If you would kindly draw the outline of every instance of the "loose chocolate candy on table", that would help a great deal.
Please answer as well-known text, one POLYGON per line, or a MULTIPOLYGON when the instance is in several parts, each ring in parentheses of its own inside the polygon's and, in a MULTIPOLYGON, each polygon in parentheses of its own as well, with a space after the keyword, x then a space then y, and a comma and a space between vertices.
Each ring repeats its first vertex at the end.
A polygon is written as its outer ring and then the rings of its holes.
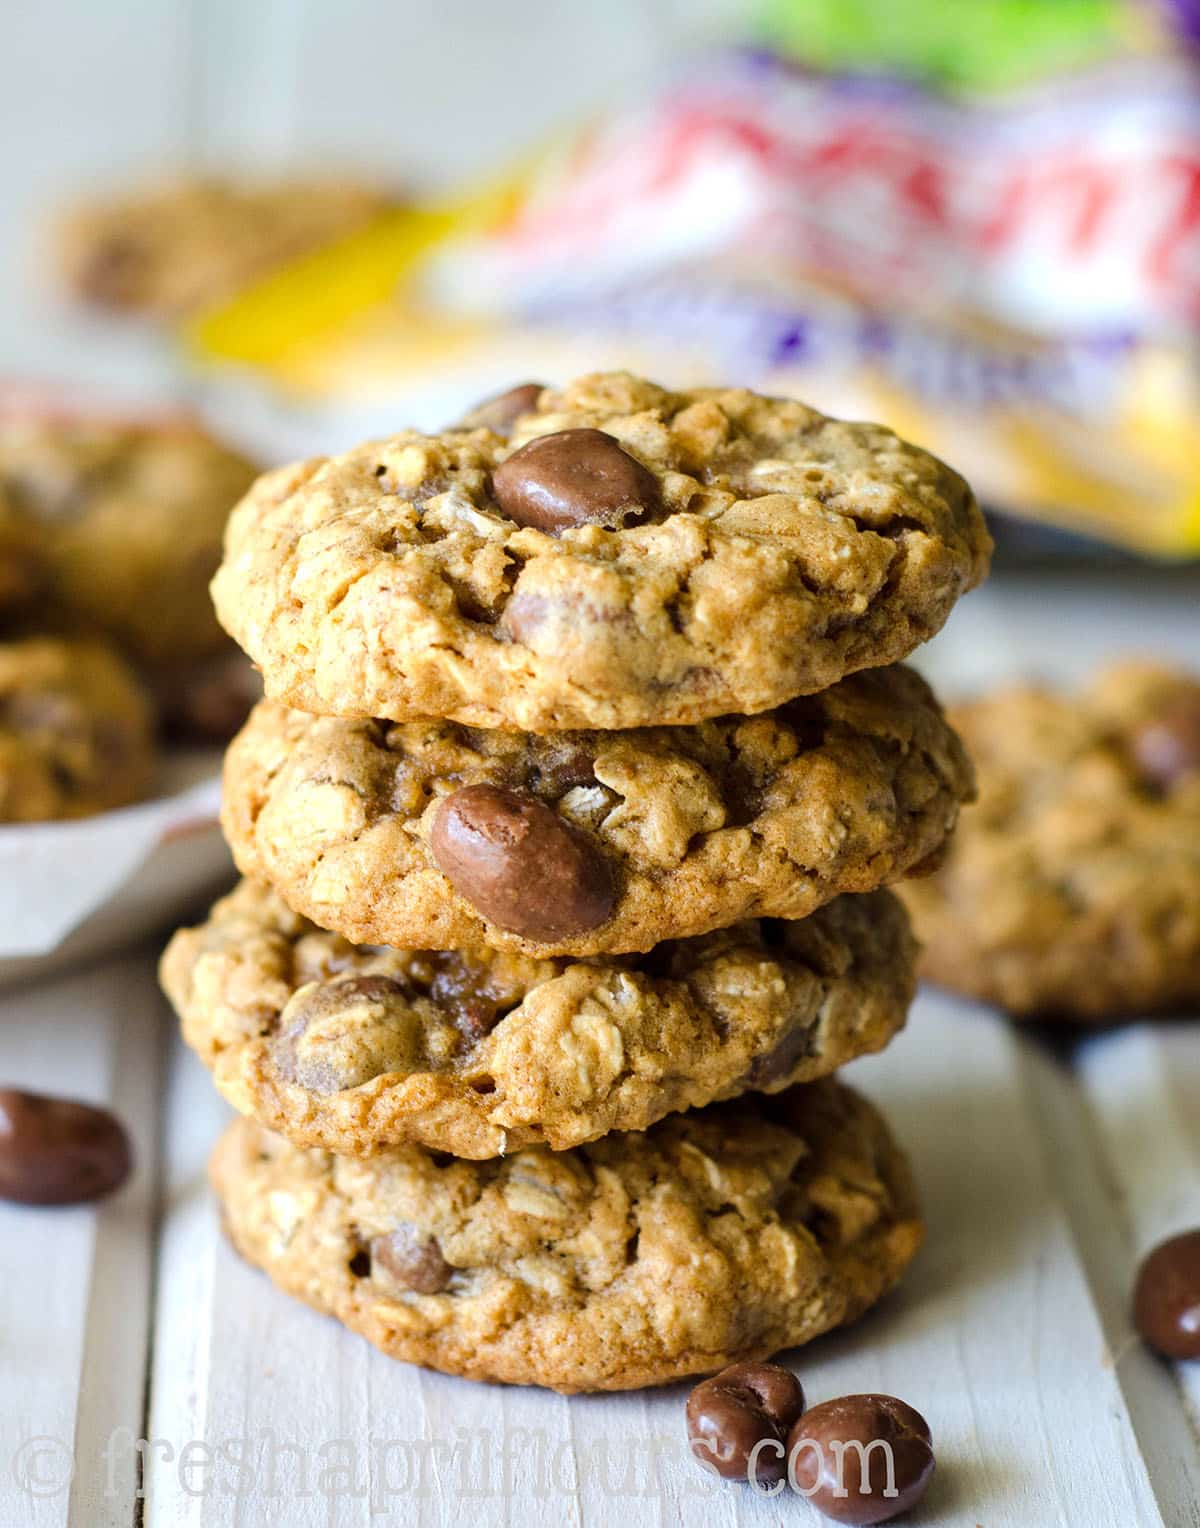
POLYGON ((594 428, 576 428, 538 437, 518 449, 493 471, 493 492, 501 508, 516 523, 554 533, 574 526, 597 525, 611 530, 647 517, 659 508, 659 492, 656 478, 611 436, 594 428))
POLYGON ((580 934, 603 924, 612 912, 616 894, 609 865, 587 837, 535 798, 506 788, 483 784, 466 787, 447 796, 437 809, 430 838, 434 861, 455 888, 484 918, 504 929, 531 940, 546 943, 580 934))
POLYGON ((895 1397, 873 1394, 845 1396, 813 1407, 794 1424, 788 1441, 789 1481, 823 1514, 838 1522, 855 1526, 885 1522, 914 1506, 924 1495, 935 1467, 929 1425, 915 1409, 895 1397))
POLYGON ((1132 738, 1132 751, 1141 773, 1159 789, 1169 792, 1190 773, 1200 773, 1200 684, 1174 698, 1157 717, 1144 723, 1132 738))
POLYGON ((132 1168, 132 1149, 124 1127, 110 1111, 83 1103, 12 1089, 0 1089, 0 1198, 33 1205, 64 1205, 92 1200, 112 1192, 124 1182, 132 1168))
POLYGON ((1134 1297, 1134 1318, 1138 1330, 1147 1343, 1166 1356, 1177 1359, 1200 1360, 1200 1228, 1169 1238, 1151 1251, 1143 1261, 1136 1281, 1134 1297))
POLYGON ((782 1480, 786 1472, 786 1442, 789 1430, 804 1409, 804 1394, 800 1382, 790 1370, 778 1365, 759 1362, 738 1362, 699 1384, 691 1391, 686 1406, 687 1432, 694 1457, 727 1479, 748 1479, 752 1468, 754 1481, 768 1483, 782 1480))
POLYGON ((521 415, 534 410, 543 389, 542 384, 531 382, 517 385, 503 392, 483 400, 467 413, 460 422, 458 428, 488 428, 498 435, 508 437, 516 421, 521 415))
POLYGON ((409 1222, 402 1222, 392 1232, 374 1237, 370 1243, 370 1255, 373 1268, 378 1265, 390 1279, 401 1288, 424 1294, 439 1293, 447 1287, 454 1269, 444 1258, 437 1240, 409 1222))

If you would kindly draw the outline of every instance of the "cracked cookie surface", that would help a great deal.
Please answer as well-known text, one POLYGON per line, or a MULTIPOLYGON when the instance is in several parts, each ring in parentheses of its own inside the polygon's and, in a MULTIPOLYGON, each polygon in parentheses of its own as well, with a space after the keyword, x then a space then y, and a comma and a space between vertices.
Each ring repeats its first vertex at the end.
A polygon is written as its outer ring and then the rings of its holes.
POLYGON ((156 763, 151 706, 136 677, 118 655, 97 642, 34 638, 0 644, 0 822, 22 822, 81 817, 134 802, 149 792, 156 763))
POLYGON ((991 544, 970 489, 950 468, 880 426, 832 420, 798 403, 731 389, 673 393, 624 374, 604 374, 543 391, 505 439, 486 428, 450 430, 434 437, 408 432, 265 475, 233 514, 213 592, 221 622, 262 669, 268 696, 314 714, 410 720, 429 716, 531 732, 688 723, 729 713, 753 714, 831 685, 847 673, 900 660, 939 629, 957 598, 985 575, 991 544))
POLYGON ((1041 1015, 1092 1023, 1200 1002, 1200 680, 1150 664, 1126 663, 1102 673, 1078 694, 1057 694, 1038 688, 1011 689, 959 707, 951 712, 979 769, 979 803, 964 814, 941 872, 902 889, 924 949, 923 970, 931 979, 1024 1016, 1041 1015))
POLYGON ((774 1091, 830 1073, 854 1057, 881 1049, 902 1026, 913 993, 915 949, 902 908, 889 892, 840 898, 804 920, 745 922, 701 938, 663 944, 648 957, 598 961, 543 960, 479 948, 441 952, 354 946, 291 912, 267 888, 245 881, 199 927, 176 933, 162 961, 163 985, 182 1018, 184 1034, 232 1105, 299 1143, 361 1156, 408 1141, 469 1158, 484 1158, 543 1142, 558 1151, 615 1131, 643 1130, 664 1115, 751 1090, 774 1091))
MULTIPOLYGON (((970 764, 923 679, 900 667, 858 674, 823 692, 753 718, 727 717, 689 727, 529 736, 436 722, 396 724, 317 718, 266 702, 258 707, 226 756, 224 829, 242 873, 271 882, 296 910, 358 942, 445 949, 481 941, 543 955, 639 951, 748 917, 802 917, 841 892, 873 890, 935 859, 974 785, 970 764), (581 930, 526 922, 517 889, 483 885, 476 871, 438 855, 437 829, 442 813, 482 785, 553 814, 609 879, 611 893, 581 930)), ((501 846, 527 891, 548 874, 549 834, 538 834, 531 846, 501 846)))
POLYGON ((147 423, 9 403, 0 396, 0 541, 18 535, 37 572, 38 617, 96 628, 138 662, 152 667, 189 661, 222 651, 228 645, 212 611, 207 585, 220 559, 222 535, 229 510, 255 478, 255 466, 185 418, 147 423))
POLYGON ((618 1134, 562 1154, 535 1147, 484 1163, 459 1161, 409 1147, 367 1161, 298 1148, 247 1120, 235 1123, 217 1145, 210 1170, 229 1234, 238 1250, 284 1290, 345 1323, 392 1357, 476 1379, 545 1386, 564 1392, 637 1388, 716 1370, 735 1359, 765 1357, 857 1318, 895 1283, 921 1243, 922 1231, 907 1164, 877 1112, 851 1090, 824 1080, 746 1105, 722 1104, 665 1120, 646 1133, 618 1134))

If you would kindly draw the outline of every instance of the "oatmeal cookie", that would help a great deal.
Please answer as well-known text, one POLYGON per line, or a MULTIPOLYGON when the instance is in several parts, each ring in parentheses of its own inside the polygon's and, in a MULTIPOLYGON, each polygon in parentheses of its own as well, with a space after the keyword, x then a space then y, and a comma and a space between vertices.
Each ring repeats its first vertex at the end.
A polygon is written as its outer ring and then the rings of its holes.
POLYGON ((929 978, 1023 1016, 1040 1015, 1090 1022, 1196 1005, 1200 1000, 1200 680, 1150 664, 1125 663, 1101 674, 1082 692, 1071 696, 1031 687, 1002 692, 960 707, 952 715, 979 767, 980 803, 965 814, 942 871, 903 890, 925 948, 924 969, 929 978))
POLYGON ((58 255, 64 283, 77 298, 107 309, 170 317, 211 306, 282 265, 360 229, 394 203, 379 190, 350 180, 290 180, 275 184, 238 184, 230 181, 191 178, 150 186, 121 198, 81 206, 66 216, 58 230, 58 255))
POLYGON ((155 764, 152 710, 135 676, 115 653, 95 642, 35 638, 0 644, 0 823, 81 817, 134 802, 150 790, 155 764))
POLYGON ((872 1106, 835 1082, 823 1081, 770 1097, 672 1116, 645 1133, 615 1134, 565 1153, 531 1148, 482 1163, 461 1161, 410 1147, 365 1160, 297 1148, 248 1120, 235 1123, 218 1144, 210 1170, 229 1234, 240 1252, 284 1290, 345 1323, 392 1357, 476 1379, 545 1386, 564 1392, 626 1389, 663 1383, 797 1345, 858 1317, 897 1281, 920 1245, 922 1230, 906 1161, 872 1106))
POLYGON ((484 426, 425 436, 411 431, 265 475, 233 514, 213 592, 221 622, 263 671, 268 696, 314 714, 411 720, 427 716, 532 732, 690 723, 728 713, 753 714, 828 687, 849 672, 897 661, 940 629, 956 599, 986 573, 991 545, 971 490, 952 469, 878 425, 837 422, 801 404, 728 388, 674 393, 624 374, 610 373, 539 392, 536 408, 517 417, 507 438, 484 426))
POLYGON ((564 1150, 613 1131, 644 1129, 666 1114, 752 1090, 773 1091, 827 1074, 856 1056, 883 1048, 902 1025, 913 993, 915 948, 901 906, 887 891, 838 899, 803 921, 747 921, 715 934, 661 945, 649 956, 591 961, 541 960, 480 947, 443 953, 356 946, 292 913, 267 888, 245 881, 199 927, 176 933, 162 961, 163 985, 182 1018, 184 1033, 231 1104, 297 1143, 360 1156, 409 1142, 468 1158, 485 1158, 540 1143, 564 1150))
POLYGON ((358 942, 445 949, 481 942, 542 955, 624 953, 754 916, 801 918, 840 892, 867 891, 933 864, 974 782, 969 763, 922 678, 897 666, 853 676, 830 689, 753 718, 727 717, 688 727, 534 735, 467 728, 443 722, 396 724, 318 718, 263 702, 228 751, 223 824, 242 873, 273 883, 293 908, 358 942))
POLYGON ((16 614, 31 608, 35 597, 43 588, 47 574, 41 539, 35 527, 0 495, 0 617, 8 621, 16 614))
POLYGON ((112 639, 139 663, 159 667, 193 660, 221 651, 226 641, 212 611, 207 584, 220 558, 222 533, 229 510, 255 476, 255 467, 183 415, 144 421, 19 406, 0 398, 0 542, 6 525, 20 528, 25 544, 36 548, 43 588, 38 618, 90 626, 112 639))

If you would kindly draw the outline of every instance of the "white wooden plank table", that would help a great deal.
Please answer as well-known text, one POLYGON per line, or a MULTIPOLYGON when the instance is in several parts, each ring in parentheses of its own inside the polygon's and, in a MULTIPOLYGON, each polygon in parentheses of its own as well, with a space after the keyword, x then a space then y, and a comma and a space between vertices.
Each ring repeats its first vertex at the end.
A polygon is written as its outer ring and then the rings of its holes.
MULTIPOLYGON (((111 1101, 138 1133, 138 1176, 98 1210, 34 1211, 0 1206, 0 1525, 190 1525, 194 1528, 485 1522, 517 1527, 817 1522, 801 1502, 759 1502, 744 1488, 713 1485, 683 1453, 682 1387, 625 1396, 571 1398, 474 1384, 394 1364, 331 1322, 285 1299, 223 1244, 203 1173, 206 1151, 227 1115, 201 1067, 175 1040, 146 951, 0 998, 0 1080, 111 1101)), ((929 1416, 937 1440, 939 1475, 914 1523, 972 1528, 1200 1528, 1200 1373, 1158 1361, 1132 1336, 1127 1303, 1138 1256, 1163 1234, 1200 1222, 1200 1024, 1139 1024, 1082 1040, 1015 1029, 990 1012, 942 994, 924 993, 905 1033, 885 1054, 855 1064, 848 1077, 881 1102, 913 1155, 929 1214, 929 1242, 901 1289, 863 1322, 793 1355, 812 1397, 876 1388, 906 1396, 929 1416)), ((1194 583, 1067 582, 1021 578, 966 601, 925 665, 948 691, 1022 671, 1071 676, 1117 650, 1194 656, 1197 628, 1194 583)))
POLYGON ((112 1104, 133 1133, 137 1167, 131 1181, 100 1210, 0 1207, 0 1521, 4 1524, 129 1524, 131 1496, 107 1495, 104 1468, 92 1468, 112 1431, 123 1425, 140 1434, 151 1334, 161 1062, 165 1029, 143 955, 5 996, 0 1024, 0 1076, 24 1087, 112 1104))

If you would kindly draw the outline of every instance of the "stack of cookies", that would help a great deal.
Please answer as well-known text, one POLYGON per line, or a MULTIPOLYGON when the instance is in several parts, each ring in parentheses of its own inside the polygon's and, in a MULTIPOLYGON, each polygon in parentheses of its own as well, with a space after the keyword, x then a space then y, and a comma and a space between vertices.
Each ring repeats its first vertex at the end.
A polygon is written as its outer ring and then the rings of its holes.
POLYGON ((266 475, 233 514, 214 591, 220 619, 262 669, 268 694, 228 752, 223 823, 245 881, 199 926, 174 937, 162 973, 190 1041, 241 1115, 215 1152, 212 1175, 233 1241, 284 1289, 333 1314, 394 1356, 455 1373, 572 1391, 649 1385, 795 1345, 858 1315, 896 1281, 922 1235, 906 1164, 875 1110, 830 1075, 900 1030, 913 990, 914 940, 887 883, 935 866, 973 781, 966 756, 923 681, 895 663, 941 626, 957 597, 985 575, 990 543, 970 490, 949 468, 879 427, 833 421, 799 404, 732 389, 674 393, 620 373, 511 391, 437 437, 410 432, 266 475))

